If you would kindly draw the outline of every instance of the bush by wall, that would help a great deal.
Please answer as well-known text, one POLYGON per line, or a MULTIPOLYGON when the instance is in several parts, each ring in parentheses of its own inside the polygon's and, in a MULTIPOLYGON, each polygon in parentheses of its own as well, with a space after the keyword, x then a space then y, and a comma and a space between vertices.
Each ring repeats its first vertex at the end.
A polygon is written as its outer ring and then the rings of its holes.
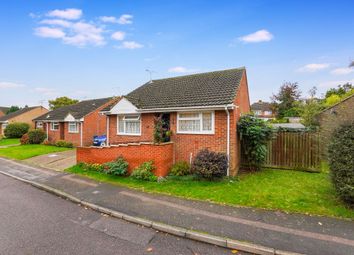
POLYGON ((259 170, 266 158, 267 148, 267 143, 272 137, 272 129, 264 120, 258 119, 251 115, 245 115, 240 118, 238 123, 237 128, 240 138, 242 154, 245 158, 246 166, 249 170, 259 170))
POLYGON ((30 127, 29 124, 25 123, 12 123, 8 125, 4 131, 4 135, 8 138, 20 138, 25 134, 27 133, 30 127))
POLYGON ((157 176, 154 175, 153 171, 155 170, 155 166, 153 165, 153 161, 149 161, 141 164, 141 165, 134 169, 131 175, 132 178, 140 180, 149 181, 157 181, 157 176))
POLYGON ((340 198, 348 204, 354 208, 354 123, 350 123, 342 126, 333 132, 331 141, 328 148, 328 156, 330 168, 331 178, 337 192, 340 198))
POLYGON ((210 180, 224 176, 227 174, 228 160, 226 154, 224 153, 210 151, 207 149, 203 149, 198 153, 193 162, 192 165, 191 169, 193 173, 200 177, 210 180))
POLYGON ((32 144, 39 144, 43 143, 46 138, 46 134, 43 130, 39 129, 33 129, 28 132, 29 143, 32 144))
POLYGON ((73 148, 73 144, 74 143, 63 140, 58 140, 55 144, 55 146, 60 147, 73 148))
POLYGON ((29 137, 27 133, 23 135, 20 140, 21 145, 24 145, 29 144, 29 137))
POLYGON ((170 170, 170 175, 177 176, 183 176, 187 175, 191 173, 189 164, 185 161, 179 161, 172 166, 170 170))
POLYGON ((106 173, 109 174, 118 176, 122 176, 127 174, 128 168, 128 163, 123 157, 119 157, 114 161, 105 163, 103 166, 105 170, 106 173))

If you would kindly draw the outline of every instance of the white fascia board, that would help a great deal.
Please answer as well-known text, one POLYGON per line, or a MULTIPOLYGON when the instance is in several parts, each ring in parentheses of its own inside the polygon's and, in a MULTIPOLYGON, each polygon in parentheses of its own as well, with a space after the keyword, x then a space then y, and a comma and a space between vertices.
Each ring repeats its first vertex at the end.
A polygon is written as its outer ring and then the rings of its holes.
POLYGON ((230 105, 222 105, 206 106, 202 106, 184 107, 168 108, 164 108, 144 109, 137 109, 138 113, 142 113, 161 112, 175 112, 192 111, 196 111, 200 110, 204 111, 209 110, 225 110, 225 106, 228 109, 233 109, 237 108, 237 106, 233 104, 228 104, 230 105))

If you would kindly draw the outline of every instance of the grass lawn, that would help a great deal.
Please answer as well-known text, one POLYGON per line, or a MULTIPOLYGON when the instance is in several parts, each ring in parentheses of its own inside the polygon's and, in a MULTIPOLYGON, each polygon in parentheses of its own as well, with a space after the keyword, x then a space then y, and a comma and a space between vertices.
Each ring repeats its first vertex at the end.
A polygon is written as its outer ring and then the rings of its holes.
POLYGON ((9 158, 21 160, 29 158, 40 155, 56 152, 65 151, 70 149, 68 148, 58 147, 54 146, 44 145, 30 144, 32 145, 23 145, 5 148, 0 148, 0 156, 6 157, 9 158))
POLYGON ((345 207, 335 196, 335 191, 331 184, 327 173, 310 173, 295 171, 265 169, 260 172, 241 175, 238 179, 213 182, 192 180, 192 178, 172 178, 160 183, 154 182, 147 182, 135 180, 129 177, 116 177, 93 171, 86 171, 78 166, 74 166, 66 170, 68 172, 86 176, 96 180, 109 183, 133 188, 148 192, 160 193, 192 199, 212 201, 218 203, 232 205, 237 205, 271 209, 279 209, 283 211, 348 218, 354 218, 354 210, 345 207))
POLYGON ((20 139, 18 138, 4 138, 0 139, 0 146, 3 146, 16 144, 20 144, 20 139))

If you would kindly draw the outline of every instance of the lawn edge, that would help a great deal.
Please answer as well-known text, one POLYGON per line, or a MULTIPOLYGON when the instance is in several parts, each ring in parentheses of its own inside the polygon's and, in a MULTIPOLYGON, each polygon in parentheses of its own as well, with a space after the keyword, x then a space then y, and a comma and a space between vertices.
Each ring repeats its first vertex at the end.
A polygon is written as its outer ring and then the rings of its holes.
POLYGON ((53 194, 66 199, 74 203, 80 204, 98 212, 106 214, 112 217, 124 220, 132 223, 146 226, 156 230, 176 236, 183 237, 189 239, 223 247, 229 249, 235 249, 241 251, 262 255, 272 255, 276 254, 283 255, 301 255, 301 253, 297 253, 275 249, 275 248, 268 247, 251 243, 244 242, 232 239, 204 233, 193 230, 188 230, 188 229, 153 221, 138 217, 133 216, 92 203, 78 198, 60 190, 34 181, 24 179, 20 177, 0 171, 1 174, 15 179, 31 185, 37 188, 53 194))
POLYGON ((88 178, 97 182, 102 182, 122 187, 134 190, 151 194, 162 195, 178 198, 187 200, 191 201, 206 202, 217 205, 230 206, 230 207, 241 208, 253 209, 267 211, 271 211, 273 212, 278 211, 289 215, 294 214, 304 215, 309 216, 323 217, 327 217, 342 220, 353 221, 354 219, 354 218, 343 217, 331 215, 320 214, 300 212, 301 211, 290 211, 278 208, 270 208, 250 206, 236 204, 226 203, 219 202, 211 200, 206 200, 195 198, 186 197, 168 193, 165 192, 151 191, 141 188, 131 187, 133 186, 126 185, 119 183, 107 181, 99 181, 92 177, 84 174, 76 173, 75 173, 68 171, 69 167, 63 171, 64 172, 77 175, 79 176, 88 178))

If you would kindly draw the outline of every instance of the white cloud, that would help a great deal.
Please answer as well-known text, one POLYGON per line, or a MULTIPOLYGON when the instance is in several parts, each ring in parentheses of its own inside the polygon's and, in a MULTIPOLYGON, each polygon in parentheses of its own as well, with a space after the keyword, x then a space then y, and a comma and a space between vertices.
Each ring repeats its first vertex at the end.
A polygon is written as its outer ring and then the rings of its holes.
POLYGON ((122 14, 118 20, 118 23, 121 24, 132 24, 133 22, 132 23, 133 16, 129 14, 123 14, 123 16, 122 14))
POLYGON ((119 41, 124 40, 126 34, 124 33, 126 32, 118 31, 116 32, 114 32, 111 36, 112 39, 117 40, 119 41))
POLYGON ((145 46, 134 41, 125 41, 119 46, 118 47, 118 48, 123 49, 135 49, 142 48, 145 46))
POLYGON ((105 44, 106 43, 104 38, 102 34, 104 32, 103 29, 96 26, 95 25, 83 22, 79 21, 81 22, 74 23, 70 28, 73 35, 69 36, 65 36, 63 39, 64 43, 81 47, 88 45, 100 46, 105 44))
POLYGON ((47 13, 47 16, 52 17, 56 17, 64 19, 75 20, 81 18, 82 14, 82 10, 78 9, 70 8, 62 10, 55 9, 57 10, 53 10, 47 13))
POLYGON ((20 88, 25 86, 22 84, 10 82, 0 82, 0 89, 7 89, 20 88))
POLYGON ((268 31, 264 29, 255 32, 238 38, 241 41, 247 43, 251 43, 266 42, 272 40, 274 36, 268 31))
POLYGON ((55 89, 42 87, 38 87, 34 88, 34 91, 42 94, 48 96, 52 96, 57 94, 57 91, 55 89))
POLYGON ((173 73, 189 73, 197 71, 194 69, 189 69, 185 67, 180 66, 176 66, 176 67, 169 68, 168 71, 168 72, 173 73))
POLYGON ((298 71, 303 72, 315 72, 326 69, 330 66, 328 63, 310 63, 312 64, 308 64, 298 69, 298 71))
POLYGON ((116 17, 112 16, 102 16, 98 18, 103 22, 108 23, 119 23, 119 21, 116 17))
POLYGON ((354 84, 354 79, 350 79, 352 80, 339 80, 331 81, 321 82, 319 85, 319 87, 326 88, 331 88, 339 86, 337 85, 342 85, 348 83, 354 84))
POLYGON ((338 75, 346 75, 354 72, 354 69, 353 68, 345 67, 343 68, 338 68, 331 71, 331 74, 338 75))
POLYGON ((65 20, 57 19, 45 19, 39 22, 42 24, 53 25, 55 25, 63 27, 70 27, 72 24, 73 23, 65 20))
POLYGON ((39 27, 35 29, 35 34, 38 36, 48 38, 61 38, 65 37, 65 33, 62 30, 58 28, 43 27, 39 27))

